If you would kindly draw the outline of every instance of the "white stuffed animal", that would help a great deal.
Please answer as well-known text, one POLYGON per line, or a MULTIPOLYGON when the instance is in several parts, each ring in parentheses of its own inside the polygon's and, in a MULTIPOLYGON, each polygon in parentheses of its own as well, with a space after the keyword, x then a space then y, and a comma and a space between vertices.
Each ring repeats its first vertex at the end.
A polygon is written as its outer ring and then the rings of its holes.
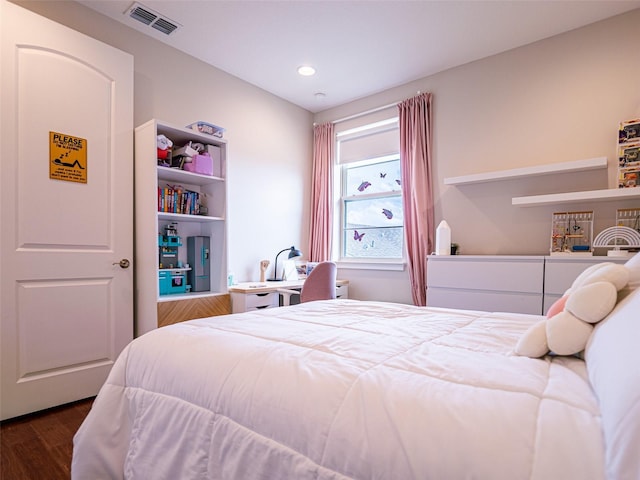
POLYGON ((518 343, 515 350, 516 354, 535 358, 542 357, 550 351, 558 355, 574 355, 584 350, 596 323, 604 319, 613 309, 617 302, 618 292, 626 286, 630 279, 630 272, 625 266, 608 262, 604 262, 589 267, 576 278, 568 291, 550 307, 545 320, 535 324, 528 329, 518 343))

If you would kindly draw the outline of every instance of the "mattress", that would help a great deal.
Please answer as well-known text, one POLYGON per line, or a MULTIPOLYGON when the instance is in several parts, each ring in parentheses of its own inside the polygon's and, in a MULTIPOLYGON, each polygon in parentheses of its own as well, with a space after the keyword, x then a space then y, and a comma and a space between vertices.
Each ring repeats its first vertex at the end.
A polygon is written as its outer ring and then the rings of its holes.
POLYGON ((288 307, 194 320, 154 330, 133 341, 122 353, 74 439, 72 478, 203 479, 544 479, 559 478, 588 480, 605 478, 605 451, 598 400, 590 385, 583 359, 551 356, 535 360, 513 354, 520 335, 541 316, 433 308, 346 299, 314 302, 288 307))

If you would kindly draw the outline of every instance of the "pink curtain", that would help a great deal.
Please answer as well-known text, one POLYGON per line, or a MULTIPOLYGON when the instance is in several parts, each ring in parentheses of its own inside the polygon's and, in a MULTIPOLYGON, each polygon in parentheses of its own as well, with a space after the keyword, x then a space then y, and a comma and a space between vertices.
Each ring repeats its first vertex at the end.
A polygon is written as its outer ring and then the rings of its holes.
POLYGON ((398 104, 400 133, 400 154, 405 232, 408 255, 408 267, 414 304, 420 306, 426 306, 426 257, 434 248, 434 223, 431 158, 432 154, 432 109, 431 105, 432 97, 431 93, 423 93, 398 104))
POLYGON ((333 122, 314 126, 313 164, 312 168, 311 213, 308 259, 313 262, 320 262, 330 260, 331 250, 332 227, 333 169, 335 143, 333 122))

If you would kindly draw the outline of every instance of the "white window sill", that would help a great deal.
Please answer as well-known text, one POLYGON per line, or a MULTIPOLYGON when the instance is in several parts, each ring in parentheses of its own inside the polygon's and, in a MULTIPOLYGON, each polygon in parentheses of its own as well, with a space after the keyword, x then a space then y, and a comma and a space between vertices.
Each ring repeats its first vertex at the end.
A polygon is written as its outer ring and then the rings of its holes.
POLYGON ((367 270, 396 271, 404 271, 406 262, 400 259, 396 260, 390 260, 372 259, 368 260, 354 259, 343 259, 335 261, 336 265, 340 269, 367 270))

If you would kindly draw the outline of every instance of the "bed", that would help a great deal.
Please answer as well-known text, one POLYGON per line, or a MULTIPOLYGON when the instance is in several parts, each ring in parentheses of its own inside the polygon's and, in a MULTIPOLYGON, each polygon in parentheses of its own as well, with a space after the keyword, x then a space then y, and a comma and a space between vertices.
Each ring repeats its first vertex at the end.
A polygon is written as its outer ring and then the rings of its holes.
POLYGON ((597 327, 586 350, 585 358, 549 356, 537 360, 513 354, 514 347, 525 330, 542 317, 532 315, 458 310, 352 300, 317 301, 294 306, 189 321, 155 330, 136 339, 123 351, 75 438, 71 473, 74 479, 419 479, 585 479, 638 480, 640 476, 640 366, 640 294, 635 289, 597 327))

